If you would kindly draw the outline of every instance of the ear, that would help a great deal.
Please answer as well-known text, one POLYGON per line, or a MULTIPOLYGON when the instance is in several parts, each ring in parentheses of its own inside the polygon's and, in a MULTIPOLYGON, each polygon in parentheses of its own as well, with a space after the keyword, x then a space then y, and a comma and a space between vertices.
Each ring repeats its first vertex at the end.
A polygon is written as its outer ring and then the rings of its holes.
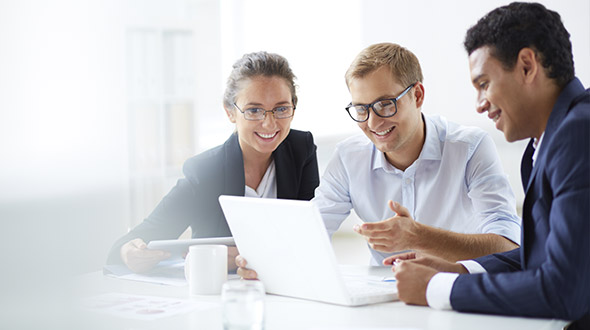
POLYGON ((414 95, 416 103, 416 107, 419 108, 421 107, 424 101, 424 98, 425 92, 423 84, 421 82, 417 82, 415 86, 413 87, 414 91, 414 95))
POLYGON ((230 121, 230 122, 235 124, 236 122, 235 114, 235 110, 233 109, 229 109, 224 106, 224 109, 230 121))
POLYGON ((519 74, 522 78, 525 83, 529 84, 533 82, 540 70, 539 70, 541 65, 540 60, 534 50, 530 48, 524 48, 520 50, 517 58, 516 69, 519 70, 519 74))

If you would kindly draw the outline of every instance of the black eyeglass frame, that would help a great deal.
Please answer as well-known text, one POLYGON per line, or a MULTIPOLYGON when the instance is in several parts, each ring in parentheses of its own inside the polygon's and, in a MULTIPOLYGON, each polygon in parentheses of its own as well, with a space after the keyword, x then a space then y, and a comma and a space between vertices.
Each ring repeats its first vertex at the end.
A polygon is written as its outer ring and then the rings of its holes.
POLYGON ((415 86, 418 82, 417 82, 410 85, 402 92, 396 98, 381 99, 369 104, 364 105, 362 104, 353 105, 351 101, 345 108, 345 109, 349 115, 354 121, 359 122, 364 122, 368 120, 370 115, 371 109, 372 109, 374 113, 378 116, 382 118, 388 118, 392 117, 397 114, 398 109, 397 106, 397 101, 411 90, 411 88, 415 86), (378 103, 384 101, 392 101, 395 107, 395 110, 393 114, 385 116, 380 114, 374 109, 374 105, 378 103), (354 107, 362 107, 367 111, 367 115, 366 119, 362 120, 357 120, 349 110, 354 107))
POLYGON ((293 117, 296 109, 296 107, 292 105, 284 106, 280 106, 276 107, 271 110, 267 110, 262 108, 257 108, 255 109, 260 109, 264 111, 263 116, 261 119, 248 119, 246 116, 245 112, 250 109, 242 110, 236 103, 232 104, 244 115, 245 120, 256 121, 264 120, 266 118, 266 114, 270 112, 272 113, 274 118, 277 119, 285 119, 293 117), (276 117, 276 113, 277 109, 283 107, 289 107, 293 108, 292 113, 290 116, 286 117, 279 117, 281 118, 276 117))

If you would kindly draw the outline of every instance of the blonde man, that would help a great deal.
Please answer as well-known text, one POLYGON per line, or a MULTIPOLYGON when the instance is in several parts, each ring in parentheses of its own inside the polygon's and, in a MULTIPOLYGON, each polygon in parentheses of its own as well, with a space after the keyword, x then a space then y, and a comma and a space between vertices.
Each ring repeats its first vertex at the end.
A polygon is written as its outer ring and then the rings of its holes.
POLYGON ((411 250, 432 254, 454 261, 517 248, 520 241, 520 220, 515 211, 515 198, 500 163, 493 141, 485 132, 477 128, 460 126, 441 117, 425 115, 421 112, 425 94, 422 73, 418 59, 411 51, 391 42, 368 46, 354 60, 344 76, 353 101, 345 108, 364 134, 352 137, 339 143, 316 192, 315 202, 319 207, 329 233, 335 233, 352 208, 365 223, 354 230, 365 237, 371 249, 374 264, 381 264, 382 260, 396 252, 411 250))

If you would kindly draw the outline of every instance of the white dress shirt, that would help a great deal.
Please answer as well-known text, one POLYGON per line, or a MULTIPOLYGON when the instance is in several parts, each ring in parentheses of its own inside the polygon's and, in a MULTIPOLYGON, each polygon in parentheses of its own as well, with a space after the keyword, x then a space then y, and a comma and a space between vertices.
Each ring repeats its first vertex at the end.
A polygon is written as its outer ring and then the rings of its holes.
MULTIPOLYGON (((365 222, 378 222, 395 216, 386 203, 391 199, 406 207, 416 221, 432 226, 461 233, 493 233, 501 235, 519 244, 520 239, 520 218, 516 215, 515 198, 506 176, 503 171, 493 141, 482 129, 460 126, 439 116, 424 115, 426 126, 426 138, 418 159, 404 171, 395 168, 364 134, 349 138, 339 143, 315 193, 314 201, 318 206, 330 236, 337 230, 353 208, 358 216, 365 222)), ((371 249, 372 264, 381 265, 382 260, 392 254, 382 253, 371 249)))
MULTIPOLYGON (((427 286, 426 296, 429 306, 436 309, 447 310, 452 309, 450 298, 453 285, 459 274, 447 273, 442 272, 434 275, 429 282, 427 286)), ((474 260, 468 260, 464 261, 458 261, 467 269, 470 274, 485 273, 486 271, 479 263, 474 260)), ((538 140, 535 137, 533 145, 534 151, 532 156, 533 166, 534 167, 543 139, 544 131, 538 140)))
POLYGON ((274 158, 269 165, 263 177, 256 190, 246 185, 245 188, 245 197, 271 198, 277 198, 276 172, 274 158))
POLYGON ((538 155, 538 151, 539 151, 543 140, 544 134, 544 132, 543 132, 540 137, 539 139, 534 138, 533 148, 535 149, 532 156, 532 164, 534 168, 536 161, 538 155))

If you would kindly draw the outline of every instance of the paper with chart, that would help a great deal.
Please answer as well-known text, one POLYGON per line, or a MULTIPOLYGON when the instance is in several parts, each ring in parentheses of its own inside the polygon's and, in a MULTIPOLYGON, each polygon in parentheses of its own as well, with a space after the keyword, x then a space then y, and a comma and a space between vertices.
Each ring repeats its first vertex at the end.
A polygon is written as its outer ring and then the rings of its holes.
POLYGON ((124 318, 144 320, 153 320, 178 314, 187 313, 197 310, 201 310, 215 308, 218 304, 206 302, 198 302, 174 298, 151 296, 136 295, 119 293, 108 293, 83 299, 82 306, 84 310, 124 318))

